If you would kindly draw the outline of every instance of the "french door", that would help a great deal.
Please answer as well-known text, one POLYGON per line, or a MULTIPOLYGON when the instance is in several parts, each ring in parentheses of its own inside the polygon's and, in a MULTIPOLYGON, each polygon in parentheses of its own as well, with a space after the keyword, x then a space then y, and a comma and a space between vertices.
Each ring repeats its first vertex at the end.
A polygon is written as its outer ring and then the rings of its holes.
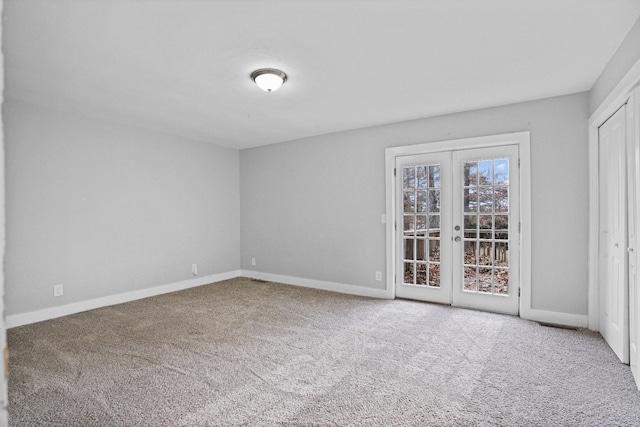
POLYGON ((395 242, 396 246, 395 291, 397 297, 409 298, 517 315, 519 306, 519 190, 518 145, 458 150, 396 157, 396 225, 395 242))
POLYGON ((452 185, 450 177, 451 152, 447 152, 434 153, 400 157, 396 158, 396 184, 397 188, 396 217, 396 296, 406 298, 451 304, 452 287, 450 278, 452 269, 451 193, 452 185))

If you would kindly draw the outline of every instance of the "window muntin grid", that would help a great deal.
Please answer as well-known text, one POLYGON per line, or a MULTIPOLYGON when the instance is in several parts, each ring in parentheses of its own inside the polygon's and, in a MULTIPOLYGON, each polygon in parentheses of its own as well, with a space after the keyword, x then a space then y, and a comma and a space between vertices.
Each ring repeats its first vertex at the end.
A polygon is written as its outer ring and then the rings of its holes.
POLYGON ((463 234, 463 288, 465 292, 505 295, 509 295, 509 224, 510 220, 509 201, 509 159, 504 158, 485 159, 462 162, 463 234))
POLYGON ((441 287, 440 266, 440 254, 441 240, 440 221, 441 199, 441 166, 437 163, 404 167, 402 175, 403 183, 403 270, 403 284, 436 287, 441 287))

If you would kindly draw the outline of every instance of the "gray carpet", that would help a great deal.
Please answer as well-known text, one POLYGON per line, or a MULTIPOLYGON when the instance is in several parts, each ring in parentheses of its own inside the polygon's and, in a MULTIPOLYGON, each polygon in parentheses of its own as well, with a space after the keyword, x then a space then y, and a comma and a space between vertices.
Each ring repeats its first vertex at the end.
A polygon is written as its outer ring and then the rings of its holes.
POLYGON ((293 426, 552 425, 640 425, 640 397, 627 366, 621 364, 599 335, 586 331, 551 328, 513 317, 403 300, 377 300, 243 279, 232 280, 8 330, 10 355, 9 412, 12 425, 99 426, 293 426))

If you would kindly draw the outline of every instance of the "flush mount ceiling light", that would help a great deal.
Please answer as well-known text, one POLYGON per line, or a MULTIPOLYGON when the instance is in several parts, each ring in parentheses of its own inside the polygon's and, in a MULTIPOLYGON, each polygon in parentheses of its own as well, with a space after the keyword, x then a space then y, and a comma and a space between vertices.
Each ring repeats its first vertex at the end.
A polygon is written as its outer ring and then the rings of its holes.
POLYGON ((259 69, 255 71, 251 74, 251 78, 257 85, 261 89, 267 92, 272 92, 280 88, 287 79, 287 75, 283 71, 269 68, 259 69))

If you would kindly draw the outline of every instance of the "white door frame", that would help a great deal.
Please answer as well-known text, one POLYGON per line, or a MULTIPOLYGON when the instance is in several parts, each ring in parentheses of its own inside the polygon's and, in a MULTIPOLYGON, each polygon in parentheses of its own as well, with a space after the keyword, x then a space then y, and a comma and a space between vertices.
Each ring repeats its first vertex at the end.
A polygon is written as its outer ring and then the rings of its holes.
POLYGON ((513 133, 436 142, 389 148, 385 149, 386 185, 386 216, 388 220, 386 226, 386 294, 390 299, 395 297, 396 258, 395 243, 395 197, 394 172, 396 157, 436 152, 508 145, 518 145, 520 160, 520 217, 521 226, 520 245, 520 286, 521 290, 520 307, 520 315, 524 318, 530 318, 531 310, 531 183, 530 160, 530 133, 526 131, 513 133))

